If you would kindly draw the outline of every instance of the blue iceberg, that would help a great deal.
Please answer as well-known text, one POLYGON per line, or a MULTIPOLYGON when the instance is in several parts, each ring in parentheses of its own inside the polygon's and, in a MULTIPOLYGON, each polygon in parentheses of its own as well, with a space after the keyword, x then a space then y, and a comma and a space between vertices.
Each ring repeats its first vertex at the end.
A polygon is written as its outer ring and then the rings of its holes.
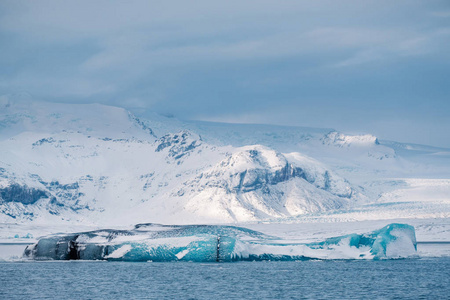
POLYGON ((213 225, 177 225, 139 224, 132 230, 100 230, 73 234, 55 235, 42 238, 35 244, 27 247, 23 256, 38 260, 77 260, 143 261, 165 262, 174 261, 211 262, 252 261, 274 260, 279 261, 317 259, 381 259, 402 258, 416 255, 416 241, 414 227, 404 224, 391 224, 379 230, 364 234, 353 234, 327 239, 321 242, 309 243, 296 243, 287 241, 255 231, 240 227, 213 225))

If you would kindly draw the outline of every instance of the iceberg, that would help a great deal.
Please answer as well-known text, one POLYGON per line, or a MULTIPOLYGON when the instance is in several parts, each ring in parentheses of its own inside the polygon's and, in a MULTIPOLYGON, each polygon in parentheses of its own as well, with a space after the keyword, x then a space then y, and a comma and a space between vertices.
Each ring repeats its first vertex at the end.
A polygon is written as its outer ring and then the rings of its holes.
POLYGON ((381 229, 365 234, 353 234, 330 238, 320 242, 308 243, 298 243, 285 240, 241 227, 216 225, 164 225, 150 224, 137 224, 133 230, 101 230, 71 234, 61 234, 49 236, 40 239, 36 244, 28 246, 23 253, 25 257, 36 260, 78 260, 139 261, 168 262, 173 261, 212 262, 253 261, 281 261, 319 259, 390 259, 410 257, 416 255, 417 248, 414 227, 404 224, 391 224, 381 229))

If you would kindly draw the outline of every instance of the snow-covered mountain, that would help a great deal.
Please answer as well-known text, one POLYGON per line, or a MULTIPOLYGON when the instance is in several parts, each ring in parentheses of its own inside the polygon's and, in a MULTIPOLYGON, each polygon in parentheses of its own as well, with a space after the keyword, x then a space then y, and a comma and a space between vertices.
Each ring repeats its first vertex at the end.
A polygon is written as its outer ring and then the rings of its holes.
POLYGON ((449 157, 449 150, 380 141, 372 135, 348 135, 329 129, 227 124, 199 122, 186 122, 155 115, 146 119, 141 119, 121 108, 92 104, 79 105, 3 101, 0 105, 0 221, 4 223, 13 222, 66 222, 89 224, 126 224, 150 222, 170 223, 241 222, 301 216, 306 214, 346 210, 375 201, 380 198, 381 192, 388 192, 385 185, 374 186, 373 181, 386 177, 403 177, 412 170, 423 175, 431 174, 429 161, 438 158, 433 174, 448 174, 449 165, 441 162, 449 157), (427 162, 410 159, 418 150, 422 156, 433 157, 427 162))
POLYGON ((1 218, 5 221, 61 218, 75 221, 90 220, 133 222, 155 221, 190 222, 224 222, 258 220, 270 217, 282 217, 345 207, 363 197, 355 187, 317 161, 297 153, 283 154, 265 146, 257 145, 238 147, 208 144, 198 135, 188 130, 157 136, 147 124, 123 109, 99 105, 75 105, 28 103, 24 105, 4 105, 1 116, 0 173, 1 218))

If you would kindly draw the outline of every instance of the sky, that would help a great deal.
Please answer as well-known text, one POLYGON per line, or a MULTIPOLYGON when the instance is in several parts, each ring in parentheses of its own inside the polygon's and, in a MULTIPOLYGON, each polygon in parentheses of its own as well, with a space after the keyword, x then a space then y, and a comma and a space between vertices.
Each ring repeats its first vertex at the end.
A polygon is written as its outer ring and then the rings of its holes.
POLYGON ((0 5, 0 96, 27 92, 37 101, 80 103, 100 103, 124 107, 143 117, 151 111, 186 119, 242 123, 256 123, 333 128, 348 133, 371 133, 382 139, 450 147, 450 1, 381 1, 283 1, 234 1, 45 1, 1 0, 0 5))

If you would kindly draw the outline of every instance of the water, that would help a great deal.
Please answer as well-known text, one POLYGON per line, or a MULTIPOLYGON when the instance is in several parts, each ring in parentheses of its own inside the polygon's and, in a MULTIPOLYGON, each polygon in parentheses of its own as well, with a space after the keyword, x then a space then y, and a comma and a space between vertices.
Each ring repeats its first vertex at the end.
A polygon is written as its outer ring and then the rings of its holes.
POLYGON ((244 299, 344 299, 348 298, 395 299, 450 299, 450 258, 440 258, 414 259, 380 261, 322 261, 211 263, 207 264, 193 263, 141 263, 73 261, 63 262, 19 262, 0 263, 0 299, 244 299))

